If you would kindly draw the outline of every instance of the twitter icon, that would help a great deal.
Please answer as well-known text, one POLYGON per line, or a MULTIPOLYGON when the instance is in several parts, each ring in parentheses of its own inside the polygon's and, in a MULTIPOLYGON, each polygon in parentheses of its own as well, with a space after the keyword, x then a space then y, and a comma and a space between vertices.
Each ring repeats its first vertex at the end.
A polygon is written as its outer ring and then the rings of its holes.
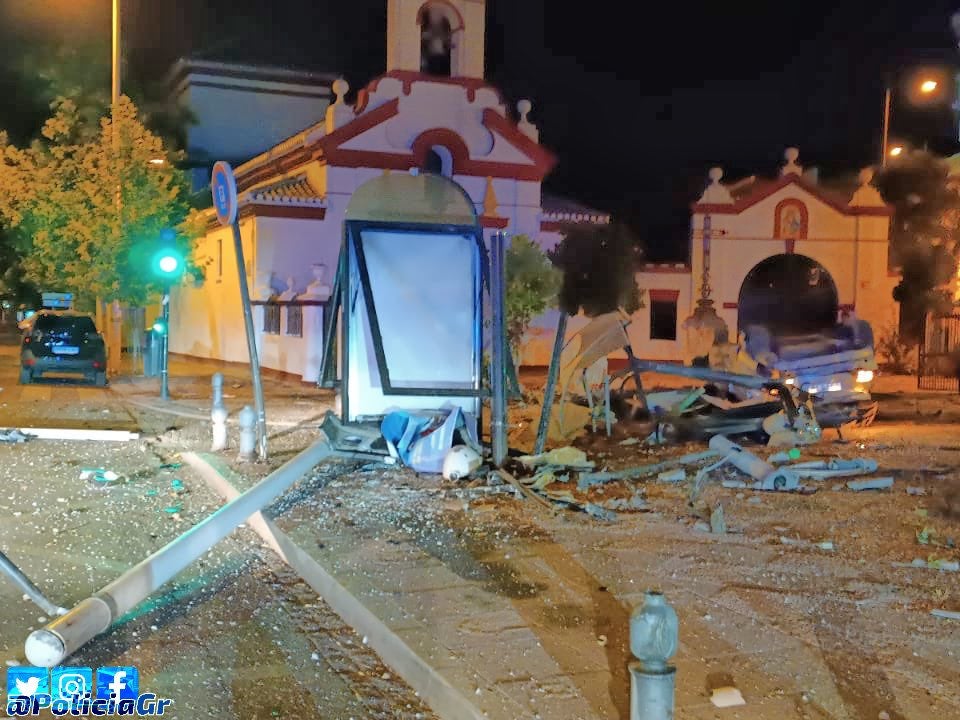
POLYGON ((48 668, 28 666, 16 666, 7 668, 7 692, 9 697, 24 696, 31 696, 39 694, 50 695, 50 688, 49 673, 48 668))

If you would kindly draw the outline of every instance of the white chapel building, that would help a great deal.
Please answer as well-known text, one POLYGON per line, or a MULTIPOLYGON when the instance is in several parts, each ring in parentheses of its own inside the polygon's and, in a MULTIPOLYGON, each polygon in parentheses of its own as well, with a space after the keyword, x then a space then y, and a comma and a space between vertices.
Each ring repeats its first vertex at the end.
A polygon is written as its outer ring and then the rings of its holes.
MULTIPOLYGON (((317 120, 255 156, 234 165, 240 196, 240 226, 263 366, 316 382, 319 370, 323 313, 330 296, 348 202, 361 184, 387 173, 430 172, 445 175, 460 185, 474 203, 485 233, 525 234, 549 249, 560 241, 559 226, 569 222, 608 223, 610 216, 542 193, 541 182, 556 164, 556 157, 540 143, 530 101, 520 100, 514 113, 498 90, 484 80, 485 0, 388 0, 387 72, 360 90, 353 105, 344 101, 350 87, 341 78, 332 83, 332 103, 315 87, 317 77, 273 72, 250 81, 239 81, 229 67, 215 64, 184 64, 176 69, 176 94, 182 103, 223 101, 238 102, 244 93, 282 96, 295 117, 317 108, 317 120)), ((247 354, 231 230, 219 227, 211 209, 207 233, 198 241, 196 255, 206 269, 202 282, 181 286, 174 292, 169 349, 178 354, 245 363, 247 354)), ((206 130, 198 137, 216 139, 223 134, 206 130)), ((215 162, 214 148, 203 147, 203 154, 215 162)), ((250 114, 237 113, 238 123, 250 114)))

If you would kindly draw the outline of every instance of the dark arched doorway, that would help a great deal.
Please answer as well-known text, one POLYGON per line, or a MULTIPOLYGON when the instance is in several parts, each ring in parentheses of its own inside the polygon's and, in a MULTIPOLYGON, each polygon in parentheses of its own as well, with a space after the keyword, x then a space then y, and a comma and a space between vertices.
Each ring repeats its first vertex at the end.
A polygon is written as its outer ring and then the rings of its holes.
POLYGON ((816 261, 806 256, 791 253, 772 256, 757 264, 747 275, 741 287, 738 304, 738 324, 742 331, 752 325, 765 325, 772 333, 787 335, 813 333, 836 325, 838 312, 838 296, 836 286, 828 271, 816 261))

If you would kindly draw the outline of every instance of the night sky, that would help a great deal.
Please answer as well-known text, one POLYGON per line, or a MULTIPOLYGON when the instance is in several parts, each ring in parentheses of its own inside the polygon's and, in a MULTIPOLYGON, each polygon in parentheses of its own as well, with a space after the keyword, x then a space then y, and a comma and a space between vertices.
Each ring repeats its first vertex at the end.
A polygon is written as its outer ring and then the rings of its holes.
MULTIPOLYGON (((615 214, 636 228, 653 260, 674 256, 685 248, 690 202, 699 197, 709 166, 722 165, 728 179, 750 174, 775 175, 787 146, 800 147, 802 165, 819 167, 823 179, 878 161, 883 93, 887 81, 902 89, 914 68, 941 66, 952 76, 960 56, 948 19, 960 3, 930 2, 756 3, 746 10, 729 3, 666 3, 642 16, 632 11, 643 4, 595 0, 572 12, 575 3, 541 0, 488 0, 487 75, 510 99, 531 98, 542 141, 561 158, 546 187, 615 214)), ((122 0, 128 80, 144 88, 160 78, 171 61, 185 53, 232 61, 261 62, 343 73, 355 88, 384 71, 386 0, 349 0, 341 4, 319 0, 122 0)), ((110 0, 0 0, 0 96, 19 97, 19 82, 12 72, 19 50, 44 39, 64 42, 109 41, 110 0)), ((958 150, 951 86, 951 96, 927 107, 911 108, 904 90, 894 95, 892 137, 948 154, 958 150)), ((4 102, 0 110, 0 127, 22 129, 35 122, 27 103, 4 102)))

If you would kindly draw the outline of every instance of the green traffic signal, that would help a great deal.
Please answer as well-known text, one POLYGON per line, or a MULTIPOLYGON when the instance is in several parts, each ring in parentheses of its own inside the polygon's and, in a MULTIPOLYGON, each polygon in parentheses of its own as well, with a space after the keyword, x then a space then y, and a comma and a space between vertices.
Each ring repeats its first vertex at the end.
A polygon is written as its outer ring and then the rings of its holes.
POLYGON ((155 276, 168 281, 177 279, 183 274, 185 264, 183 255, 178 249, 164 242, 164 246, 159 249, 154 255, 152 261, 152 269, 155 276))

